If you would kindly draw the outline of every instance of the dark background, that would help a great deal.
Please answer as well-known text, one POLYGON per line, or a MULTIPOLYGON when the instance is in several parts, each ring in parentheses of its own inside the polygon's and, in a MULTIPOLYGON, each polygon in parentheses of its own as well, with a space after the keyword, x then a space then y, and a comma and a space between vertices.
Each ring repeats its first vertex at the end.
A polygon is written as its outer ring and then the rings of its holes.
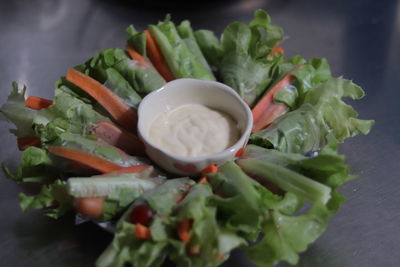
MULTIPOLYGON (((318 1, 295 0, 179 1, 132 1, 80 0, 12 1, 0 2, 0 103, 4 102, 11 88, 11 82, 15 80, 28 86, 28 94, 49 98, 53 97, 54 83, 69 67, 81 63, 93 55, 98 49, 112 47, 124 47, 126 38, 124 31, 129 24, 133 24, 139 29, 144 29, 147 24, 163 19, 166 13, 171 13, 174 21, 189 19, 195 29, 206 28, 221 33, 228 23, 234 20, 249 22, 255 9, 262 8, 270 13, 273 23, 282 26, 289 39, 284 42, 283 46, 288 56, 300 54, 307 58, 314 57, 326 57, 331 64, 334 75, 351 79, 365 89, 367 95, 363 100, 350 103, 359 111, 361 118, 376 120, 376 124, 369 136, 360 136, 346 141, 341 148, 351 169, 359 178, 348 183, 340 190, 349 198, 337 215, 332 218, 326 232, 301 257, 299 266, 350 267, 400 266, 400 193, 399 169, 400 151, 399 124, 400 106, 400 7, 397 1, 346 0, 318 1)), ((95 225, 88 223, 74 227, 74 218, 68 217, 57 221, 43 217, 38 211, 22 213, 18 205, 18 194, 23 188, 5 179, 1 172, 0 183, 0 266, 91 266, 110 240, 112 236, 95 225)), ((8 133, 9 124, 0 121, 0 137, 3 144, 0 150, 0 160, 16 168, 21 153, 17 151, 15 137, 8 133)), ((224 266, 254 266, 246 260, 240 251, 236 251, 224 266)), ((281 263, 280 267, 289 266, 281 263)))

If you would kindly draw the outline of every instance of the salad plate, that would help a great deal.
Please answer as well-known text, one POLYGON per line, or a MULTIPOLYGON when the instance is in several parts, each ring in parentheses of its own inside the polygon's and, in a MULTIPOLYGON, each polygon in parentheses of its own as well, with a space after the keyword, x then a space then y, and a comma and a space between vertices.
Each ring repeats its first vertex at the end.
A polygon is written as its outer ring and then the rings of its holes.
POLYGON ((359 99, 364 96, 363 90, 350 80, 332 76, 327 60, 322 58, 286 57, 281 43, 285 40, 282 28, 271 23, 269 15, 264 10, 257 10, 250 22, 231 22, 220 36, 209 30, 194 30, 188 20, 175 25, 170 16, 140 32, 133 26, 128 26, 126 47, 102 49, 85 62, 72 67, 56 82, 54 99, 45 99, 27 95, 25 86, 13 83, 10 95, 0 109, 5 118, 16 126, 10 132, 17 137, 19 149, 23 151, 20 166, 14 171, 3 163, 3 170, 8 178, 20 184, 36 184, 42 188, 37 194, 20 194, 21 210, 41 209, 45 215, 56 219, 70 212, 75 212, 114 232, 114 237, 108 248, 99 256, 96 266, 160 266, 166 258, 176 266, 217 266, 228 260, 231 250, 242 248, 250 261, 260 266, 272 266, 283 260, 296 265, 300 254, 324 232, 330 219, 346 199, 337 189, 353 177, 336 147, 346 139, 359 134, 368 134, 374 121, 359 119, 355 109, 345 102, 344 98, 359 99), (173 174, 146 154, 142 139, 136 130, 141 100, 167 83, 189 78, 201 81, 218 81, 234 89, 235 95, 251 110, 252 126, 248 144, 242 149, 237 149, 227 161, 209 162, 194 173, 184 168, 180 175, 173 174))

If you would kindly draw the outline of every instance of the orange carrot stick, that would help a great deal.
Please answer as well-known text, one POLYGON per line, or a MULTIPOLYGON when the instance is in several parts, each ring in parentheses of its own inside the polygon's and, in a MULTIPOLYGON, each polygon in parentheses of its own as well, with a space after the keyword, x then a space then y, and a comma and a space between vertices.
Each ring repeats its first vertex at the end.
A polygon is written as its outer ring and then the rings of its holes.
POLYGON ((134 47, 128 45, 127 47, 127 51, 130 56, 133 60, 137 61, 139 65, 148 68, 153 68, 153 66, 138 52, 134 49, 134 47))
POLYGON ((295 70, 302 66, 298 65, 292 70, 277 83, 261 98, 256 105, 252 110, 253 118, 253 132, 259 131, 265 128, 270 124, 277 118, 287 111, 288 107, 284 104, 280 103, 275 103, 273 99, 276 92, 290 85, 295 78, 291 73, 295 70))
POLYGON ((141 172, 145 170, 151 166, 145 165, 136 165, 138 166, 125 167, 118 170, 117 171, 117 172, 122 174, 127 173, 134 173, 141 172))
POLYGON ((90 153, 73 148, 54 146, 48 147, 48 151, 58 156, 78 162, 82 164, 90 167, 98 171, 103 173, 107 173, 119 170, 123 167, 112 162, 99 157, 90 153))
POLYGON ((128 130, 132 132, 136 132, 137 116, 136 112, 124 103, 120 98, 107 88, 103 85, 94 79, 84 74, 73 68, 70 68, 67 73, 66 79, 79 87, 91 96, 110 113, 113 118, 122 126, 128 130))
POLYGON ((149 57, 154 66, 167 82, 173 80, 174 78, 173 74, 169 68, 167 63, 156 41, 149 30, 145 30, 146 38, 146 49, 149 57))
POLYGON ((149 228, 139 223, 136 223, 135 226, 135 236, 138 240, 139 239, 147 240, 151 238, 151 236, 149 228))
POLYGON ((216 165, 215 164, 211 164, 209 165, 200 172, 204 175, 210 173, 214 173, 218 172, 218 169, 216 165))
POLYGON ((135 48, 129 45, 128 44, 127 49, 128 53, 132 59, 133 59, 140 62, 145 61, 146 61, 144 57, 135 50, 135 48))
POLYGON ((40 110, 41 109, 46 108, 53 104, 53 101, 46 99, 34 96, 29 96, 25 101, 25 106, 32 109, 36 110, 40 110))
POLYGON ((243 154, 244 150, 243 146, 242 148, 241 148, 235 153, 235 157, 239 157, 243 154))
POLYGON ((201 184, 208 183, 208 181, 206 177, 203 177, 198 180, 198 184, 201 184))
POLYGON ((90 130, 90 134, 100 138, 107 142, 109 144, 117 147, 129 154, 138 155, 144 155, 144 148, 143 144, 136 135, 134 135, 118 127, 110 122, 102 121, 104 122, 99 122, 91 126, 90 130))
POLYGON ((31 146, 40 147, 41 142, 39 137, 19 137, 21 138, 17 138, 17 142, 19 150, 22 151, 31 146))
POLYGON ((261 116, 257 122, 253 124, 253 126, 252 133, 257 132, 265 128, 270 125, 273 121, 285 113, 288 109, 288 108, 285 104, 281 103, 271 103, 264 111, 263 115, 261 116))
POLYGON ((276 53, 280 53, 284 55, 285 53, 284 49, 282 47, 278 46, 276 46, 276 48, 275 46, 271 52, 270 52, 269 56, 272 56, 276 53))
POLYGON ((193 222, 194 221, 190 219, 186 219, 178 223, 178 235, 180 239, 182 242, 186 243, 190 240, 191 236, 191 231, 193 222))

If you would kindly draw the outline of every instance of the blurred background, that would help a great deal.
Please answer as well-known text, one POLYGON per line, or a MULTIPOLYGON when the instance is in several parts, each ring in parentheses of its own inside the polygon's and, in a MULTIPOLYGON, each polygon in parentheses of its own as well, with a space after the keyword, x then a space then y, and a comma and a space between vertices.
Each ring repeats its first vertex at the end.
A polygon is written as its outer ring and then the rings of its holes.
MULTIPOLYGON (((364 119, 376 119, 376 124, 369 136, 360 136, 347 141, 341 148, 353 173, 359 175, 359 179, 352 181, 343 187, 342 192, 349 198, 337 215, 332 218, 325 234, 302 255, 299 266, 351 267, 399 266, 400 228, 399 224, 400 210, 398 162, 400 158, 400 111, 398 103, 400 96, 400 7, 397 0, 376 1, 372 0, 278 0, 153 1, 149 0, 136 1, 86 0, 33 0, 29 1, 0 1, 0 103, 4 102, 11 88, 12 80, 28 86, 28 94, 48 98, 53 98, 54 83, 70 67, 84 62, 101 48, 124 47, 127 39, 125 28, 131 24, 141 31, 151 23, 156 23, 170 13, 173 21, 190 20, 194 29, 211 29, 219 35, 229 23, 236 20, 248 22, 257 8, 262 8, 271 15, 273 24, 282 26, 288 39, 282 45, 288 57, 300 54, 306 58, 325 57, 330 63, 334 75, 351 79, 366 91, 366 97, 361 101, 351 103, 364 119)), ((39 212, 22 213, 18 206, 18 194, 22 189, 11 181, 7 181, 0 173, 0 266, 92 266, 97 257, 113 237, 92 223, 74 226, 74 218, 70 217, 57 221, 43 217, 39 212)), ((8 124, 0 120, 0 135, 3 145, 0 151, 0 161, 6 161, 12 168, 17 166, 20 154, 16 149, 16 138, 8 133, 8 124)), ((224 266, 254 266, 246 260, 241 251, 236 251, 224 266)))

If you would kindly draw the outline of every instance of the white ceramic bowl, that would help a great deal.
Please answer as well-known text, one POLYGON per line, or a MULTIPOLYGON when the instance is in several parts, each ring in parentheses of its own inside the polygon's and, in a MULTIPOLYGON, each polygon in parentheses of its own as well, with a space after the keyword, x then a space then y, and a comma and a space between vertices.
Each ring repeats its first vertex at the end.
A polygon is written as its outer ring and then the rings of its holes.
POLYGON ((148 156, 161 167, 172 173, 191 176, 199 174, 206 167, 211 164, 215 164, 220 165, 227 161, 234 159, 239 150, 243 148, 246 144, 250 135, 253 123, 251 110, 248 106, 233 89, 224 84, 218 82, 184 78, 171 81, 166 84, 161 88, 147 95, 141 102, 138 109, 138 133, 145 145, 145 150, 148 156), (241 134, 239 140, 233 145, 225 150, 215 154, 205 156, 193 157, 187 157, 174 154, 163 149, 154 144, 148 137, 150 127, 156 118, 169 111, 185 104, 200 104, 229 114, 236 122, 241 134))

